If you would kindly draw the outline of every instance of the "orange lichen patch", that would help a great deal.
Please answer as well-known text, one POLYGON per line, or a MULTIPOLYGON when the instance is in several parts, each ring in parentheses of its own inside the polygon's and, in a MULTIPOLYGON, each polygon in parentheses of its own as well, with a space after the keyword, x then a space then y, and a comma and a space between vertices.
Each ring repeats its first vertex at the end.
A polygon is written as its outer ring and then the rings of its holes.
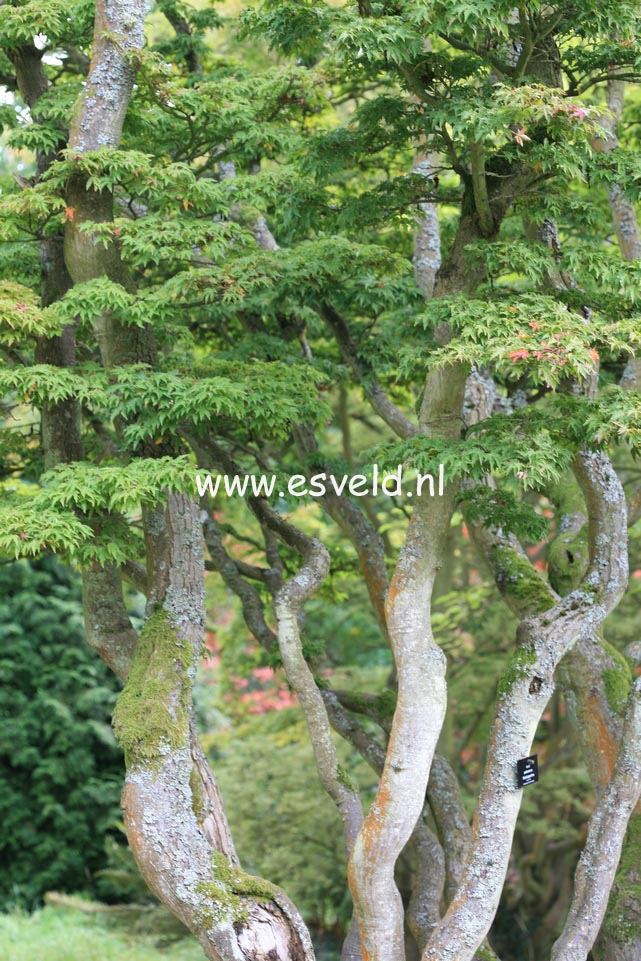
POLYGON ((466 889, 459 887, 458 893, 455 895, 448 908, 448 912, 453 914, 466 904, 468 900, 468 894, 466 889))
POLYGON ((588 695, 585 715, 587 728, 592 744, 594 745, 599 784, 606 785, 610 779, 618 751, 618 746, 613 737, 607 722, 599 696, 592 693, 588 695))
POLYGON ((385 814, 392 798, 392 794, 389 783, 389 778, 384 775, 381 780, 376 797, 366 817, 362 827, 363 849, 365 854, 370 855, 376 850, 376 845, 379 840, 386 822, 385 814))
POLYGON ((407 572, 403 573, 399 572, 397 569, 387 591, 387 595, 386 608, 388 612, 392 610, 397 599, 404 589, 407 581, 407 572))

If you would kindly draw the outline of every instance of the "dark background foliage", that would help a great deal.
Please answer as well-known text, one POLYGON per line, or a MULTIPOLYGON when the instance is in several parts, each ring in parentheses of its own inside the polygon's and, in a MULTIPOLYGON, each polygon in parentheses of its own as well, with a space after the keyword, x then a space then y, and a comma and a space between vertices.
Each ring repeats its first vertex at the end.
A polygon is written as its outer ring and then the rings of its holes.
POLYGON ((110 716, 119 685, 114 676, 86 644, 83 631, 80 590, 75 576, 51 557, 33 563, 21 562, 0 566, 0 824, 0 906, 21 905, 33 908, 48 889, 83 890, 91 885, 91 873, 104 865, 105 836, 115 825, 123 773, 122 758, 110 728, 110 716))

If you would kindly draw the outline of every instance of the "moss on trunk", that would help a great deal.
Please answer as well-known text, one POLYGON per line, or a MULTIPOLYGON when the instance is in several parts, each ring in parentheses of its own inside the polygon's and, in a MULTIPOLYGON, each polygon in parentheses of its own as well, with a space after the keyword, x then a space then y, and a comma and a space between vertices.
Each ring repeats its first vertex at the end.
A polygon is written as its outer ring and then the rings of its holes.
POLYGON ((207 898, 208 905, 205 911, 207 916, 202 918, 204 922, 212 925, 231 920, 235 923, 241 923, 247 919, 248 908, 251 903, 257 901, 267 902, 274 901, 278 895, 278 889, 266 880, 249 874, 229 862, 225 855, 214 851, 211 858, 213 875, 212 882, 199 882, 195 889, 207 898))
POLYGON ((184 746, 188 741, 188 727, 191 684, 188 675, 194 656, 190 645, 180 639, 164 611, 160 609, 148 619, 140 635, 126 685, 118 699, 113 719, 114 731, 124 751, 128 769, 132 765, 151 766, 167 750, 184 746))
POLYGON ((605 920, 601 934, 601 942, 611 940, 618 946, 622 947, 628 942, 638 944, 641 940, 641 814, 634 813, 629 822, 620 862, 610 896, 605 920))
POLYGON ((545 581, 536 572, 527 558, 520 556, 518 552, 505 547, 499 547, 494 550, 493 565, 496 572, 497 583, 501 592, 509 602, 510 596, 518 601, 521 615, 532 616, 543 612, 553 607, 555 602, 554 597, 545 581))
POLYGON ((616 648, 603 638, 602 643, 604 649, 612 660, 612 666, 607 668, 602 673, 606 695, 609 706, 613 713, 622 716, 625 712, 632 676, 632 672, 629 664, 624 655, 619 652, 616 648))
POLYGON ((581 581, 587 569, 589 557, 587 524, 577 532, 570 532, 560 535, 554 539, 549 548, 548 557, 551 585, 559 595, 565 596, 573 590, 581 581))
POLYGON ((501 676, 498 683, 498 694, 501 696, 508 694, 516 681, 528 676, 532 667, 537 661, 537 652, 530 648, 520 648, 515 652, 507 669, 501 676))

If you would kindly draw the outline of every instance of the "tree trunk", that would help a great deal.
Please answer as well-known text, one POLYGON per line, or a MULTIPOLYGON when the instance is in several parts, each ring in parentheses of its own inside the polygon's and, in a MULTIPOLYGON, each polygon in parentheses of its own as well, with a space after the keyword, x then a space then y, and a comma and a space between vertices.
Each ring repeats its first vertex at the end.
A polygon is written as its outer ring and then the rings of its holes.
MULTIPOLYGON (((293 905, 278 888, 248 875, 239 867, 215 779, 198 744, 193 723, 192 686, 200 654, 205 623, 203 538, 199 503, 187 495, 167 495, 167 503, 145 512, 148 615, 140 637, 136 638, 123 603, 121 572, 114 568, 94 566, 84 578, 85 614, 89 641, 117 673, 128 680, 115 710, 114 724, 125 751, 127 773, 121 806, 130 844, 144 878, 162 902, 193 931, 211 961, 311 961, 313 950, 307 929, 293 905)), ((115 4, 99 0, 96 11, 95 38, 88 80, 75 112, 69 144, 78 154, 118 144, 134 80, 133 55, 142 45, 145 4, 135 0, 115 4)), ((67 197, 74 216, 68 218, 65 240, 65 263, 75 284, 105 275, 133 290, 133 285, 114 245, 105 247, 79 228, 82 223, 108 221, 113 217, 113 199, 107 191, 90 191, 81 175, 71 177, 67 197)), ((104 366, 154 361, 155 349, 151 331, 126 328, 106 313, 95 327, 104 366)), ((64 461, 78 457, 78 450, 65 452, 64 461)))

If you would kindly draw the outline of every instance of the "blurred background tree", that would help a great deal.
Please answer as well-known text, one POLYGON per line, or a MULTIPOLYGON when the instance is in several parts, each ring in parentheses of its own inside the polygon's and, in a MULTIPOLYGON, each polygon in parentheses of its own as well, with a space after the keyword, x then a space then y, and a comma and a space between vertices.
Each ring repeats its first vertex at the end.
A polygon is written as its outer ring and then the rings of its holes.
POLYGON ((109 724, 119 686, 116 678, 85 643, 80 590, 76 577, 51 556, 34 562, 20 562, 0 565, 0 849, 0 907, 38 905, 44 893, 52 889, 71 891, 91 889, 93 872, 105 865, 105 837, 115 829, 123 772, 122 757, 109 724))

